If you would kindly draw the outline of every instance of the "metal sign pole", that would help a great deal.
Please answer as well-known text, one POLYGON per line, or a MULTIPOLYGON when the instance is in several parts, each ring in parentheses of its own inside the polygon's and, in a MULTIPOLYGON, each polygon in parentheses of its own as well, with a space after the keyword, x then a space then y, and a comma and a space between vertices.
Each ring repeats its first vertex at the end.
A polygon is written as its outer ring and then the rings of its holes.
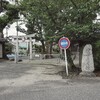
POLYGON ((64 49, 65 59, 66 69, 67 77, 68 75, 68 67, 67 58, 66 49, 64 49))
POLYGON ((68 77, 68 69, 67 56, 66 49, 68 49, 70 45, 70 42, 68 38, 67 37, 64 37, 60 38, 60 39, 58 43, 60 48, 63 49, 64 49, 65 61, 66 67, 66 71, 68 77))

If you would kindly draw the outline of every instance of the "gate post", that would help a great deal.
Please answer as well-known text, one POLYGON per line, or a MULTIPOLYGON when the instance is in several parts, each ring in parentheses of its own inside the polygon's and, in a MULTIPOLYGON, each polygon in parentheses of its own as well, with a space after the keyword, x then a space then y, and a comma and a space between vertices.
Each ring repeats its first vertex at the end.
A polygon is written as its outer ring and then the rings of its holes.
POLYGON ((30 60, 34 59, 33 58, 32 49, 32 38, 30 36, 30 60))

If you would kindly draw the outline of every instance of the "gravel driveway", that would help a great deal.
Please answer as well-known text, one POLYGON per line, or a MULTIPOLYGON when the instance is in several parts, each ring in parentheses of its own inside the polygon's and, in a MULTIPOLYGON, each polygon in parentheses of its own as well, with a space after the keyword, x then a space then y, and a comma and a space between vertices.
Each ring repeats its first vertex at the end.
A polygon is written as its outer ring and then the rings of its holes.
POLYGON ((63 70, 64 68, 64 62, 62 61, 59 62, 57 59, 52 59, 50 60, 35 60, 31 61, 25 60, 16 64, 12 61, 6 61, 0 62, 0 100, 100 100, 100 94, 99 96, 100 90, 100 79, 99 77, 91 78, 82 78, 78 77, 71 79, 62 79, 62 76, 59 75, 58 72, 63 70))

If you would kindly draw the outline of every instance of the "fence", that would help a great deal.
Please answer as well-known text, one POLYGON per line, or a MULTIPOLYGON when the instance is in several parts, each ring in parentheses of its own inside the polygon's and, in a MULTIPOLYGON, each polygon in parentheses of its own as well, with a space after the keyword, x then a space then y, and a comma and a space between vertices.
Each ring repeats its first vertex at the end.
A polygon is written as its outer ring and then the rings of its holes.
MULTIPOLYGON (((64 62, 64 55, 59 53, 60 54, 33 54, 32 58, 33 57, 33 59, 30 60, 32 60, 39 60, 37 61, 41 60, 45 62, 45 61, 49 61, 50 60, 56 62, 54 63, 59 63, 64 62)), ((72 57, 74 64, 79 66, 79 52, 73 52, 72 57)), ((31 59, 30 58, 30 55, 26 56, 27 55, 23 55, 22 57, 21 55, 22 60, 26 60, 24 59, 29 60, 31 59)))

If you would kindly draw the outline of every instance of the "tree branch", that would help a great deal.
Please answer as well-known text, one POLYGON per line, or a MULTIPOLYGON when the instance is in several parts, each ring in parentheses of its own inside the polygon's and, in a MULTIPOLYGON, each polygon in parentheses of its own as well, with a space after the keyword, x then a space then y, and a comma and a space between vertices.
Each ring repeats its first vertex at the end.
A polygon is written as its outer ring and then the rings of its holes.
POLYGON ((78 8, 74 1, 72 0, 70 0, 77 10, 77 8, 78 8))

